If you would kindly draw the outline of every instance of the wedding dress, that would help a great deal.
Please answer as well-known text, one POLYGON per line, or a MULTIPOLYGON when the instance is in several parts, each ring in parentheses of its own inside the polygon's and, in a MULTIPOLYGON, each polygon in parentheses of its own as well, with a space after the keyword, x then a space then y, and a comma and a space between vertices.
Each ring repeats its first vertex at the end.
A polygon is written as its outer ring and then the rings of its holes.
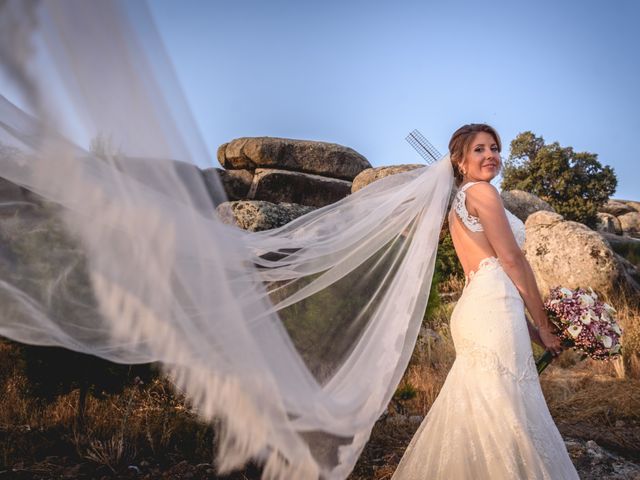
MULTIPOLYGON (((394 475, 393 480, 477 479, 508 480, 518 479, 555 480, 579 478, 560 434, 550 414, 539 383, 524 313, 524 303, 517 289, 502 267, 498 258, 491 256, 481 260, 476 271, 469 272, 463 292, 454 309, 450 321, 450 330, 456 353, 456 358, 436 399, 409 445, 394 475)), ((453 201, 449 215, 457 215, 465 227, 474 232, 483 230, 483 225, 466 211, 465 191, 478 182, 469 182, 459 189, 453 201)), ((523 222, 504 209, 517 242, 522 248, 525 238, 525 230, 523 222)))

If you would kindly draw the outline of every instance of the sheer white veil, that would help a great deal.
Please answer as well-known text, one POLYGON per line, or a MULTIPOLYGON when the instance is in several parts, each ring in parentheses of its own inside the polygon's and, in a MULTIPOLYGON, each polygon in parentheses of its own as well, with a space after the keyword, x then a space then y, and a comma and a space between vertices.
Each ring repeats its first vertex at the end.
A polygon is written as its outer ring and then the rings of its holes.
POLYGON ((375 423, 387 405, 409 361, 427 304, 440 232, 454 182, 448 155, 429 166, 384 178, 337 202, 309 213, 280 228, 254 234, 223 223, 214 208, 226 198, 220 181, 206 187, 199 166, 211 163, 144 2, 75 0, 36 2, 6 0, 0 3, 0 53, 2 82, 15 101, 0 96, 0 177, 29 191, 0 187, 0 278, 0 335, 25 343, 62 346, 122 363, 160 362, 204 419, 221 419, 218 465, 221 472, 237 468, 252 458, 264 463, 264 478, 344 478, 350 473, 375 423), (108 138, 108 148, 88 148, 94 138, 108 138))

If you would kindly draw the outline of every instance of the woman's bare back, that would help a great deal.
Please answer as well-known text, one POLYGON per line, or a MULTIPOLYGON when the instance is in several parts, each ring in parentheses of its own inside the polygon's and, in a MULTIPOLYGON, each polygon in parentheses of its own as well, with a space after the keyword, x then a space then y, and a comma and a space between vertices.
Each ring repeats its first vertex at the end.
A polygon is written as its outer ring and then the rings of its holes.
MULTIPOLYGON (((499 205, 491 205, 491 209, 501 208, 505 228, 500 225, 496 226, 485 218, 486 228, 480 221, 480 216, 472 201, 468 203, 466 191, 476 184, 485 184, 488 182, 477 181, 468 182, 460 187, 454 199, 448 216, 449 228, 456 252, 468 279, 478 269, 482 260, 488 258, 501 258, 494 243, 500 241, 503 255, 510 256, 510 251, 521 251, 525 241, 525 230, 523 222, 510 212, 504 208, 501 201, 499 205), (489 237, 493 237, 490 242, 489 237)), ((481 196, 475 195, 476 200, 484 198, 481 196)), ((499 214, 496 221, 500 223, 499 214)), ((486 198, 480 201, 486 202, 486 198)))
POLYGON ((448 217, 449 229, 456 253, 460 261, 466 276, 469 277, 471 273, 476 271, 481 260, 488 257, 497 257, 496 253, 487 238, 480 225, 480 229, 476 228, 472 231, 469 227, 479 224, 478 217, 472 214, 476 213, 471 207, 467 208, 464 195, 459 199, 455 199, 449 212, 448 217), (467 221, 469 226, 466 227, 459 215, 467 216, 467 221), (458 200, 463 204, 458 207, 458 212, 456 212, 456 204, 458 200))

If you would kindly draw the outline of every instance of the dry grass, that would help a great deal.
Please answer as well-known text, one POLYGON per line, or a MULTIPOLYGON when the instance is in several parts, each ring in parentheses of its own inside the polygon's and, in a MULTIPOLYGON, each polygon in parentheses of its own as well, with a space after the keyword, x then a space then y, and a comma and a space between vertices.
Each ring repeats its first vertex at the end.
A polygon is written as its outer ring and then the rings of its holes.
POLYGON ((420 339, 414 352, 409 366, 403 378, 401 385, 411 385, 416 391, 416 396, 405 402, 407 410, 414 414, 425 415, 435 400, 455 359, 455 351, 449 329, 449 319, 454 303, 445 303, 438 308, 425 326, 436 332, 437 337, 427 337, 420 339))
POLYGON ((560 367, 550 370, 541 383, 550 409, 557 414, 558 418, 575 422, 600 422, 607 425, 613 418, 620 420, 640 421, 640 380, 615 378, 609 375, 594 374, 587 366, 568 372, 560 367))
POLYGON ((640 299, 635 296, 631 296, 623 290, 614 295, 601 295, 600 299, 612 305, 617 311, 617 315, 620 325, 623 330, 622 342, 623 352, 622 362, 616 365, 616 375, 621 378, 626 377, 640 379, 640 299))
POLYGON ((156 380, 149 385, 130 385, 119 395, 109 395, 101 399, 88 396, 86 406, 85 425, 78 426, 76 420, 79 390, 57 397, 52 403, 44 403, 28 396, 20 386, 22 379, 17 375, 7 382, 3 394, 0 398, 0 465, 9 466, 19 463, 27 465, 37 463, 41 466, 41 460, 52 455, 64 458, 74 458, 78 462, 89 460, 99 466, 105 466, 114 473, 126 471, 127 466, 133 462, 153 458, 156 462, 175 463, 184 460, 200 463, 213 461, 214 436, 212 427, 199 421, 186 404, 183 397, 175 393, 166 380, 156 380))
POLYGON ((446 280, 442 281, 438 284, 438 290, 442 298, 446 299, 448 301, 452 301, 457 300, 461 293, 464 287, 465 281, 464 277, 450 276, 446 280))

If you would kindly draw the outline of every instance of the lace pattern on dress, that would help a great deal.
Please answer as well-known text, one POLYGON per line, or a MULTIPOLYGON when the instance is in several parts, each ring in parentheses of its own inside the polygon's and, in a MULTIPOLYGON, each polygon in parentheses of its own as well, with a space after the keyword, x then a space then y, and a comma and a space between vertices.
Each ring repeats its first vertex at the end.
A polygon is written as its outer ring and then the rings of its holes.
MULTIPOLYGON (((481 182, 468 182, 456 193, 452 205, 453 209, 466 227, 471 231, 476 232, 484 231, 483 227, 478 217, 470 215, 466 207, 466 195, 465 190, 472 185, 481 182)), ((524 223, 517 217, 505 208, 505 212, 517 243, 522 248, 525 241, 525 230, 524 223)))
POLYGON ((497 257, 492 256, 481 259, 479 263, 477 268, 475 271, 471 270, 468 276, 465 276, 465 287, 470 283, 476 273, 482 269, 489 270, 494 270, 499 267, 501 267, 501 263, 497 257))
POLYGON ((470 186, 479 182, 469 182, 462 187, 456 194, 454 201, 454 210, 466 227, 470 230, 476 232, 483 231, 483 228, 478 217, 473 216, 468 213, 466 206, 466 195, 465 190, 470 186))
POLYGON ((518 371, 514 372, 502 363, 499 356, 495 351, 464 338, 459 338, 455 344, 457 355, 468 365, 486 372, 496 372, 511 379, 516 382, 520 383, 525 382, 539 382, 539 377, 533 356, 528 356, 526 360, 519 366, 518 371))

